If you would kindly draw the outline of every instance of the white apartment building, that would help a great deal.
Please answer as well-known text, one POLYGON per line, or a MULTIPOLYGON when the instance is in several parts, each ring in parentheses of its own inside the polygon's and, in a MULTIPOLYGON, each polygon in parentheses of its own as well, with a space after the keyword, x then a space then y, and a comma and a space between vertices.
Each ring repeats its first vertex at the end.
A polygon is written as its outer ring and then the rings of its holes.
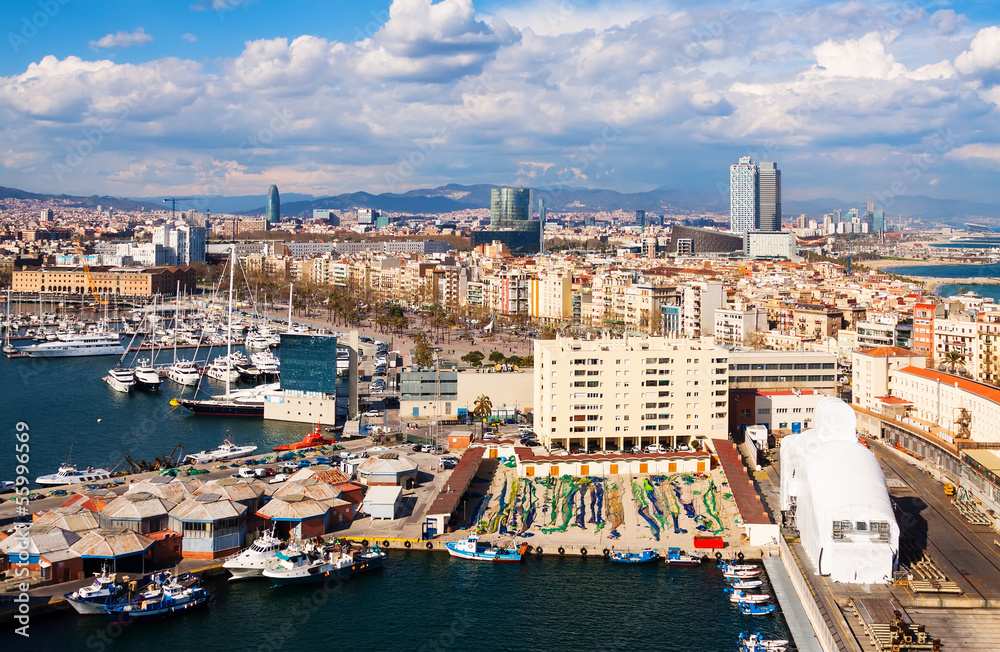
POLYGON ((529 314, 533 318, 548 322, 560 322, 572 320, 572 272, 568 270, 542 270, 530 282, 530 297, 529 314))
POLYGON ((717 342, 731 345, 740 344, 753 332, 768 330, 766 310, 755 308, 744 309, 729 309, 719 308, 715 310, 715 317, 714 334, 717 342))
POLYGON ((898 347, 879 347, 855 351, 852 357, 852 403, 870 411, 881 413, 883 401, 879 400, 889 394, 890 373, 905 367, 924 367, 926 363, 926 356, 898 347))
POLYGON ((744 249, 747 256, 753 258, 777 258, 794 259, 797 253, 795 233, 788 231, 748 231, 744 237, 744 249))
POLYGON ((555 340, 536 340, 534 350, 535 426, 541 442, 547 447, 574 450, 627 450, 634 446, 657 444, 669 447, 727 436, 728 412, 728 352, 716 346, 711 338, 681 340, 658 337, 628 337, 617 339, 581 340, 560 337, 555 340))
MULTIPOLYGON (((968 435, 974 442, 1000 442, 1000 429, 996 428, 1000 420, 1000 390, 994 387, 945 373, 914 366, 891 371, 890 386, 892 395, 912 404, 907 414, 951 433, 952 438, 959 435, 960 426, 958 422, 963 416, 970 418, 968 435)), ((945 437, 944 433, 937 431, 938 436, 945 437)))
POLYGON ((681 314, 681 330, 686 337, 695 338, 713 334, 715 325, 715 310, 726 307, 726 290, 722 283, 706 282, 692 282, 682 287, 681 314))
POLYGON ((968 317, 964 319, 954 316, 946 319, 935 318, 933 322, 933 358, 938 366, 944 364, 947 370, 951 371, 951 367, 947 360, 948 351, 955 351, 964 356, 964 361, 954 368, 958 370, 964 367, 973 377, 977 377, 978 330, 976 321, 968 317))

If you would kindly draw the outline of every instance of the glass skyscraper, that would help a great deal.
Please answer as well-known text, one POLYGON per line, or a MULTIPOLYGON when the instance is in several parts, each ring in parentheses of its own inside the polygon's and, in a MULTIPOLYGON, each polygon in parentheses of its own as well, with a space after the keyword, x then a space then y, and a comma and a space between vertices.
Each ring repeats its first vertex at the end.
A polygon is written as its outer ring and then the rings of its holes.
POLYGON ((757 165, 753 163, 750 157, 741 157, 738 164, 731 166, 731 231, 741 234, 757 229, 759 222, 759 174, 757 165))
POLYGON ((490 218, 490 230, 497 230, 510 229, 517 230, 527 230, 531 227, 530 222, 530 190, 522 188, 505 188, 492 188, 491 195, 490 218))
POLYGON ((267 192, 266 211, 267 221, 273 224, 280 221, 280 199, 278 189, 276 185, 271 185, 267 192))
POLYGON ((781 173, 774 162, 761 162, 758 167, 759 209, 758 230, 763 231, 780 231, 782 219, 781 198, 781 173))

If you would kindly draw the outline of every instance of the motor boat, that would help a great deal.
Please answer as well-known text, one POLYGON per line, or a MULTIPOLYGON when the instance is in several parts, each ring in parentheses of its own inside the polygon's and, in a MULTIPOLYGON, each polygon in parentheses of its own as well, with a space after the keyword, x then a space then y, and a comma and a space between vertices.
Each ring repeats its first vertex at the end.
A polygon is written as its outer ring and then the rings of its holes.
POLYGON ((200 579, 188 573, 174 577, 169 571, 157 575, 147 589, 130 599, 106 605, 105 609, 114 623, 127 623, 164 618, 207 604, 210 594, 202 587, 200 579))
POLYGON ((277 446, 273 450, 278 452, 285 451, 298 450, 322 446, 334 443, 334 440, 325 438, 320 430, 321 426, 318 423, 313 430, 309 433, 299 442, 277 446))
POLYGON ((379 568, 383 565, 386 555, 376 547, 366 549, 360 552, 352 553, 342 545, 324 546, 306 544, 304 545, 291 545, 287 548, 277 552, 275 560, 263 570, 262 575, 274 582, 275 586, 310 583, 325 582, 354 575, 379 568))
POLYGON ((183 386, 191 386, 197 384, 200 376, 198 368, 193 361, 188 361, 178 360, 168 367, 167 374, 167 378, 172 381, 183 386))
POLYGON ((281 541, 275 536, 273 528, 270 530, 266 530, 247 548, 224 562, 222 566, 232 574, 231 580, 248 579, 262 576, 262 572, 269 563, 276 558, 277 553, 282 547, 281 541))
POLYGON ((199 464, 230 460, 251 455, 259 447, 255 445, 237 446, 226 437, 223 444, 213 451, 202 451, 198 453, 189 454, 185 458, 190 464, 199 464))
POLYGON ((495 544, 480 543, 478 534, 471 534, 465 540, 449 542, 445 544, 450 556, 463 559, 483 561, 520 561, 527 548, 528 543, 523 543, 518 546, 512 540, 510 547, 502 547, 495 544))
POLYGON ((125 587, 116 581, 114 574, 108 574, 107 569, 103 568, 101 573, 95 573, 95 578, 93 583, 63 596, 70 605, 81 615, 89 615, 104 614, 106 605, 119 600, 123 593, 125 587))
POLYGON ((680 548, 670 547, 664 562, 668 565, 694 566, 703 563, 703 557, 684 553, 680 548))
POLYGON ((731 602, 738 603, 763 603, 768 602, 772 597, 768 594, 750 594, 738 589, 728 588, 722 590, 728 594, 731 602))
POLYGON ((620 563, 626 563, 635 564, 652 562, 659 558, 658 553, 650 548, 645 548, 638 552, 612 552, 608 558, 611 562, 620 563))
POLYGON ((159 374, 158 370, 151 365, 148 360, 144 358, 139 360, 138 366, 134 368, 135 383, 136 388, 151 391, 158 390, 162 382, 162 379, 159 374))
POLYGON ((136 385, 136 377, 133 369, 126 367, 116 366, 108 371, 103 380, 113 389, 118 392, 127 393, 136 385))

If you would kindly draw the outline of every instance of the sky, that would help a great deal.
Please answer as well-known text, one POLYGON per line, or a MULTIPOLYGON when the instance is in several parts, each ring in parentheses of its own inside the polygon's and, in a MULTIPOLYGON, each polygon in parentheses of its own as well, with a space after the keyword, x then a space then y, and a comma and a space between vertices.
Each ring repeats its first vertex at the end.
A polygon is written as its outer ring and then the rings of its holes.
POLYGON ((730 166, 743 156, 779 163, 785 199, 874 197, 887 206, 899 194, 1000 203, 1000 4, 990 0, 935 2, 920 0, 826 2, 675 0, 377 0, 149 0, 125 3, 96 0, 4 0, 0 53, 0 185, 38 192, 127 196, 263 195, 273 182, 284 193, 400 192, 450 183, 606 188, 627 192, 664 188, 727 194, 730 166))

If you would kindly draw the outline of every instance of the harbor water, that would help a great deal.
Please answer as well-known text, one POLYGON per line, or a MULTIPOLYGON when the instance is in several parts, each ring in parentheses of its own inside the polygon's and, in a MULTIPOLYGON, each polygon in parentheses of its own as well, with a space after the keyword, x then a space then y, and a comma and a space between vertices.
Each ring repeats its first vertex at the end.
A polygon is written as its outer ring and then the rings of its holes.
MULTIPOLYGON (((206 583, 213 596, 210 607, 164 621, 117 627, 103 616, 81 617, 70 611, 33 620, 30 640, 14 637, 8 628, 0 637, 6 648, 22 650, 147 650, 164 645, 177 650, 287 650, 291 649, 424 650, 640 650, 706 651, 735 650, 740 631, 760 631, 772 638, 789 638, 782 616, 744 617, 722 591, 723 579, 713 563, 697 567, 668 567, 661 563, 635 566, 612 564, 602 559, 532 558, 515 564, 489 564, 454 560, 442 553, 410 552, 392 548, 384 569, 323 589, 321 585, 272 589, 266 580, 232 583, 216 577, 206 583)), ((14 424, 26 422, 30 433, 30 478, 54 472, 73 445, 73 461, 79 466, 119 468, 126 453, 138 461, 167 453, 180 442, 187 453, 217 447, 228 431, 237 444, 254 443, 265 453, 276 445, 300 439, 310 426, 241 418, 199 417, 168 403, 181 389, 165 380, 160 393, 116 393, 100 379, 116 361, 114 356, 39 360, 0 358, 0 408, 8 451, 0 451, 0 479, 14 479, 14 424)), ((205 379, 215 393, 223 392, 223 384, 205 379)))

